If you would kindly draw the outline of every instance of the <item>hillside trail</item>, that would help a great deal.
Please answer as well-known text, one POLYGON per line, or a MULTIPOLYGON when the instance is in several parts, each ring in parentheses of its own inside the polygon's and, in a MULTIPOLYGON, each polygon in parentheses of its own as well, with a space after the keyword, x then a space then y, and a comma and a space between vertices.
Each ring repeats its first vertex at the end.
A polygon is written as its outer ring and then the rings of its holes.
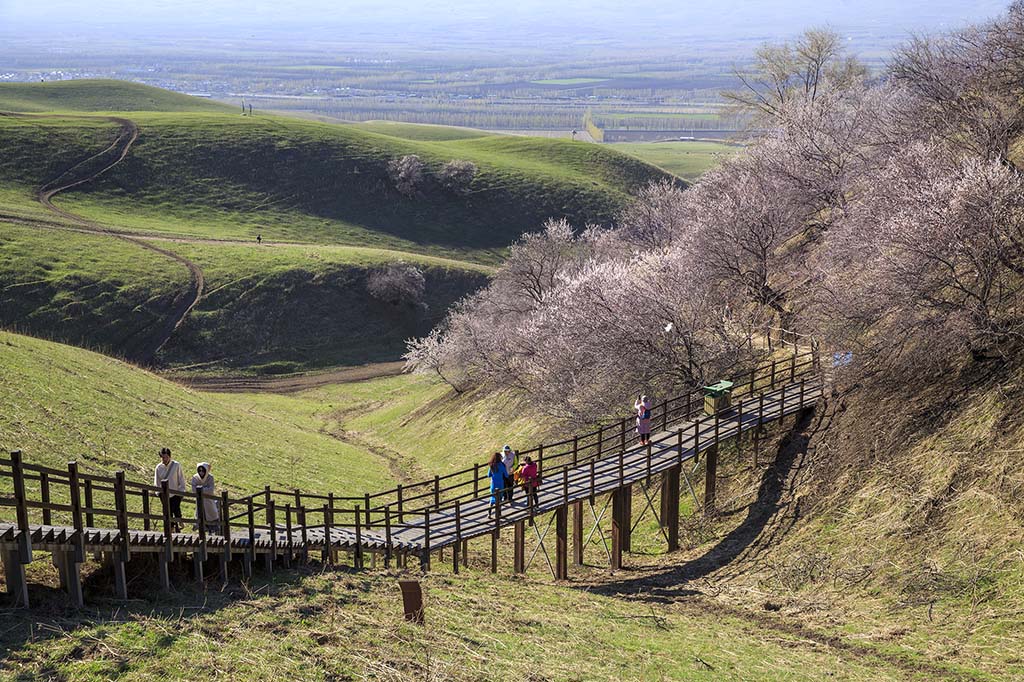
POLYGON ((60 193, 95 180, 108 172, 125 160, 139 136, 138 126, 129 119, 113 116, 96 116, 0 112, 0 116, 25 119, 68 119, 104 120, 120 126, 120 132, 108 147, 69 168, 55 178, 39 188, 36 197, 40 204, 51 212, 75 224, 75 228, 59 223, 33 220, 19 221, 49 229, 62 229, 103 235, 123 240, 171 259, 185 266, 190 274, 190 288, 176 297, 171 309, 150 341, 141 348, 132 353, 130 359, 144 365, 151 365, 155 357, 182 324, 201 299, 205 288, 205 279, 202 271, 195 263, 181 255, 155 245, 139 237, 112 230, 94 221, 59 207, 53 203, 53 197, 60 193), (75 177, 75 171, 95 160, 114 153, 114 159, 96 170, 81 177, 75 177))

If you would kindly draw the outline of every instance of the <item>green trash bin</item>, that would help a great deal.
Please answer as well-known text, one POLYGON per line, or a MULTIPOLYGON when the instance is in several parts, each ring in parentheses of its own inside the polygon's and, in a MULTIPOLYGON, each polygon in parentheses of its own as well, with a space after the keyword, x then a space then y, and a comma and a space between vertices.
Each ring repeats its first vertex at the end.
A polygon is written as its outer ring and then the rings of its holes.
POLYGON ((704 395, 704 407, 706 415, 713 415, 717 412, 722 410, 727 409, 731 406, 731 390, 733 386, 733 382, 725 380, 718 381, 720 382, 703 387, 704 395))

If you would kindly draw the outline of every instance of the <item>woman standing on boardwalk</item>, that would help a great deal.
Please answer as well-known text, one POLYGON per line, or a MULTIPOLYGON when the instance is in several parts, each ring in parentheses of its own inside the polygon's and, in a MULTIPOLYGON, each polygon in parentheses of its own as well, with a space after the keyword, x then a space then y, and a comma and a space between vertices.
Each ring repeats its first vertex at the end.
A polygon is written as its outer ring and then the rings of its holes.
POLYGON ((525 493, 526 493, 528 502, 532 501, 534 506, 539 505, 537 490, 540 483, 538 465, 533 461, 531 457, 526 456, 518 474, 525 493))
MULTIPOLYGON (((197 465, 197 473, 192 477, 191 484, 194 493, 202 493, 203 518, 206 532, 219 533, 219 507, 214 497, 214 479, 210 471, 210 464, 203 462, 197 465)), ((197 506, 197 520, 199 514, 197 506)))
POLYGON ((646 395, 639 395, 634 404, 634 409, 636 413, 636 429, 641 445, 646 445, 650 443, 651 425, 651 403, 646 395))
POLYGON ((489 515, 493 514, 493 508, 497 501, 497 496, 503 494, 503 492, 508 474, 502 461, 501 453, 495 452, 489 461, 487 474, 490 481, 490 507, 488 513, 489 515))

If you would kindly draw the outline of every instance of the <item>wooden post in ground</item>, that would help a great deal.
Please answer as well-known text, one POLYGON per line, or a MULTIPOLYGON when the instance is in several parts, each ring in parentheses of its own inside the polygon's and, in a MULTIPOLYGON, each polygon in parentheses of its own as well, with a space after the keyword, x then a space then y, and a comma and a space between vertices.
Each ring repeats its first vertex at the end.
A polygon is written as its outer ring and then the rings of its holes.
POLYGON ((220 557, 220 565, 222 583, 227 584, 229 575, 229 566, 231 558, 230 498, 227 491, 223 490, 221 496, 221 533, 224 540, 220 557))
POLYGON ((285 568, 290 568, 293 554, 293 550, 294 544, 293 540, 292 517, 291 504, 286 502, 285 509, 285 525, 286 537, 285 550, 283 553, 283 562, 285 568))
POLYGON ((574 564, 579 567, 584 565, 584 509, 582 500, 577 500, 573 505, 573 536, 574 564))
POLYGON ((625 513, 627 499, 623 488, 618 488, 612 492, 612 543, 610 567, 613 571, 622 568, 622 556, 624 548, 623 543, 628 531, 628 524, 625 513))
POLYGON ((115 473, 115 512, 119 538, 118 546, 111 556, 115 577, 116 592, 119 598, 128 599, 125 565, 130 558, 129 541, 129 531, 126 490, 125 485, 125 472, 121 470, 115 473))
POLYGON ((514 536, 513 540, 514 550, 513 573, 520 574, 525 573, 525 541, 526 525, 525 520, 520 520, 514 523, 514 536))
POLYGON ((158 557, 158 566, 161 588, 165 591, 170 591, 169 565, 173 558, 172 522, 170 508, 170 499, 168 482, 164 479, 161 483, 160 499, 161 503, 164 546, 158 557))
POLYGON ((624 534, 622 540, 622 548, 624 552, 631 552, 631 546, 632 512, 632 504, 633 500, 632 489, 632 485, 627 485, 623 487, 624 506, 624 534))
POLYGON ((668 552, 678 551, 679 522, 680 478, 681 465, 677 464, 663 473, 661 494, 662 498, 662 524, 667 528, 668 544, 668 552))
POLYGON ((555 575, 556 580, 566 580, 568 577, 568 505, 562 505, 556 509, 555 514, 556 548, 555 549, 556 559, 555 564, 556 568, 555 575))
MULTIPOLYGON (((355 546, 353 554, 353 568, 359 569, 363 569, 362 534, 361 530, 363 523, 360 506, 356 504, 354 512, 355 546)), ((426 549, 429 545, 429 516, 425 517, 425 553, 427 554, 426 568, 423 570, 429 570, 429 551, 426 549)), ((426 513, 429 515, 429 509, 426 513)))
POLYGON ((274 561, 276 556, 277 546, 276 521, 275 517, 274 502, 271 496, 271 490, 269 486, 265 486, 264 495, 264 503, 265 517, 268 529, 270 544, 271 545, 270 552, 264 555, 264 559, 265 569, 268 575, 272 574, 274 561))
POLYGON ((705 515, 711 515, 714 513, 715 503, 718 447, 717 443, 705 451, 706 462, 705 465, 705 500, 704 509, 705 515))
POLYGON ((16 606, 27 608, 29 605, 27 583, 25 569, 25 564, 21 563, 18 550, 1 550, 0 557, 4 568, 7 593, 12 597, 16 606))

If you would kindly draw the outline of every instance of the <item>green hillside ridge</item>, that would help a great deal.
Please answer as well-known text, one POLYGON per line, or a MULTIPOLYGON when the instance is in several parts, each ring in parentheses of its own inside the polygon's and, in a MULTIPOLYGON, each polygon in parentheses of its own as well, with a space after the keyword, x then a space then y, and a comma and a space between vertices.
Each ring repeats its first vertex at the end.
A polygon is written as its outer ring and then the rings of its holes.
MULTIPOLYGON (((496 136, 463 129, 397 124, 335 125, 274 116, 243 117, 229 113, 162 112, 142 111, 124 115, 140 127, 140 135, 125 161, 100 179, 56 198, 60 205, 122 229, 169 232, 207 237, 252 239, 258 234, 277 240, 383 246, 495 261, 497 250, 550 217, 566 217, 576 224, 608 223, 639 188, 666 175, 655 167, 600 146, 553 139, 496 136), (419 155, 429 168, 417 196, 407 197, 397 191, 387 172, 388 162, 409 154, 419 155), (453 160, 473 161, 480 170, 465 192, 446 191, 435 178, 444 164, 453 160)), ((113 122, 76 118, 18 118, 0 117, 0 134, 7 152, 0 162, 0 188, 20 190, 23 203, 32 203, 31 191, 95 152, 118 133, 113 122), (91 133, 77 140, 79 127, 91 133)))
POLYGON ((463 262, 377 249, 315 245, 305 246, 280 246, 183 244, 168 245, 204 269, 207 291, 204 298, 162 352, 161 361, 168 366, 214 363, 204 368, 219 367, 237 372, 281 373, 399 359, 404 352, 406 339, 427 334, 456 300, 484 285, 491 270, 463 262), (370 275, 397 260, 416 266, 424 274, 425 286, 422 302, 385 302, 373 297, 367 288, 370 275))
POLYGON ((234 108, 208 99, 191 96, 132 82, 103 79, 83 79, 37 83, 0 83, 0 111, 29 112, 71 111, 93 112, 136 111, 205 111, 228 112, 234 108))
MULTIPOLYGON (((28 462, 63 468, 69 460, 78 460, 86 471, 108 475, 115 469, 124 469, 131 480, 150 481, 158 447, 169 446, 187 470, 200 461, 211 461, 220 487, 247 495, 269 484, 286 488, 344 491, 354 494, 391 485, 392 479, 386 462, 368 451, 340 441, 321 431, 319 422, 290 413, 280 413, 187 389, 131 365, 81 349, 0 331, 0 389, 4 396, 4 409, 0 411, 0 450, 21 449, 28 462)), ((10 480, 2 481, 9 491, 10 480)))

